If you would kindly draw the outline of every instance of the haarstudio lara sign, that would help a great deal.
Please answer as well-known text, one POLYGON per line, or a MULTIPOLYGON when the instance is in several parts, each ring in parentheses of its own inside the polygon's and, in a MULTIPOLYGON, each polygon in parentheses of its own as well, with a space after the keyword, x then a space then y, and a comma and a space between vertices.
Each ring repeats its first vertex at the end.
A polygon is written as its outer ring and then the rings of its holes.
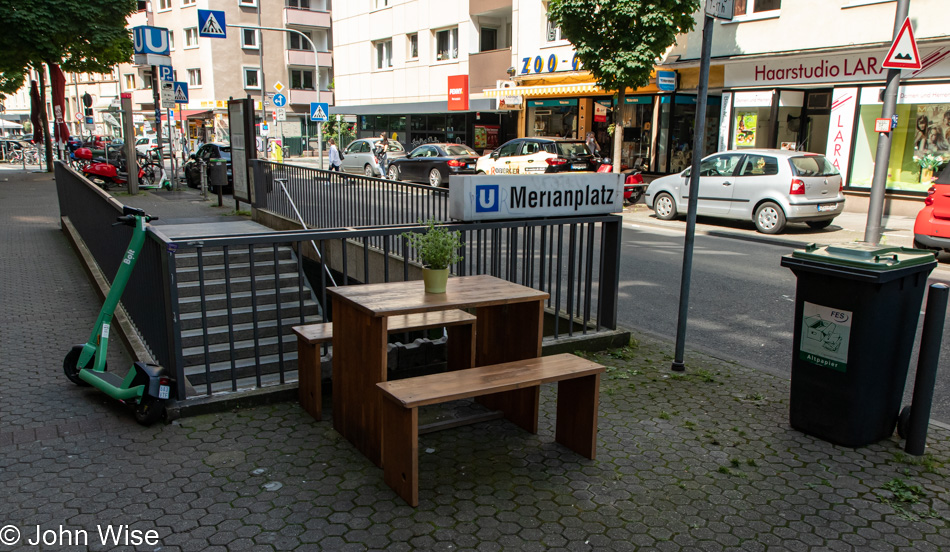
POLYGON ((622 175, 606 173, 568 173, 564 174, 502 176, 481 175, 477 176, 454 176, 450 181, 450 215, 453 219, 468 221, 606 214, 621 212, 623 206, 622 175))

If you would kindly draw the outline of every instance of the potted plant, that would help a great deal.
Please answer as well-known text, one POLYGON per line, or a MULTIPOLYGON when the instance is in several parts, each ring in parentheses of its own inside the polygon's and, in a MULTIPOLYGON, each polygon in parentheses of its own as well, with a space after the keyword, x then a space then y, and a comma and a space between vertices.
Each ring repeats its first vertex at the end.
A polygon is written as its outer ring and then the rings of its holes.
POLYGON ((443 227, 437 227, 434 218, 424 222, 426 229, 423 233, 407 232, 402 234, 408 241, 410 246, 416 250, 423 265, 423 275, 426 293, 445 293, 449 266, 458 262, 463 258, 458 251, 462 247, 460 231, 450 231, 443 227))
POLYGON ((914 161, 918 163, 921 168, 921 182, 929 184, 933 179, 933 172, 937 169, 946 161, 942 156, 931 153, 928 153, 922 156, 913 156, 914 161))

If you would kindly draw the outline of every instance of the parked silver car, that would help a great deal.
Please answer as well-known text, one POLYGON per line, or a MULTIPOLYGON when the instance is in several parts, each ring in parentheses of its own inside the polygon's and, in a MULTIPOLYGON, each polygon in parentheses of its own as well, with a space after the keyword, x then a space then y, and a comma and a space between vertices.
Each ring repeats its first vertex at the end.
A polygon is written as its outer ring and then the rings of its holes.
MULTIPOLYGON (((784 230, 787 222, 804 222, 814 229, 826 228, 843 211, 845 198, 842 193, 842 178, 838 171, 823 155, 775 149, 750 149, 719 152, 702 159, 700 171, 697 214, 741 220, 752 220, 760 233, 777 234, 784 230)), ((654 210, 658 219, 669 220, 687 211, 690 168, 680 173, 659 178, 649 185, 644 197, 647 206, 654 210)))
MULTIPOLYGON (((361 173, 367 176, 381 177, 374 160, 372 151, 379 138, 358 139, 349 144, 343 149, 344 158, 342 162, 342 171, 361 173)), ((389 143, 387 156, 389 160, 406 156, 406 152, 401 143, 395 140, 390 140, 389 143)))

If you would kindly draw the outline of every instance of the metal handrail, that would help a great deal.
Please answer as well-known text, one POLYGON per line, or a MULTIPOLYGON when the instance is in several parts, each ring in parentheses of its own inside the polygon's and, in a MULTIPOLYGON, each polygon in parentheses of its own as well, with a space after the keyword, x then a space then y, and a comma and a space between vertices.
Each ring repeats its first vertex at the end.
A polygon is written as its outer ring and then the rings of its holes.
MULTIPOLYGON (((292 208, 297 218, 304 230, 308 230, 307 225, 300 213, 293 199, 287 190, 285 185, 286 179, 275 178, 274 180, 279 183, 292 208)), ((310 242, 316 255, 323 261, 322 255, 317 247, 315 242, 312 239, 310 242)), ((333 286, 337 285, 328 267, 325 267, 328 276, 333 286)))

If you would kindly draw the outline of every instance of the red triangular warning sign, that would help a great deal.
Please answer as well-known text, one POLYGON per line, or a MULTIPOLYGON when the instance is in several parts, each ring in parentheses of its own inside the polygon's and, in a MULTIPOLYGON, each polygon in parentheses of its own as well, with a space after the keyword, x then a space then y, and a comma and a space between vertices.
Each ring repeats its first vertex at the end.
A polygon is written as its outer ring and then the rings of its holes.
POLYGON ((883 63, 882 67, 890 69, 910 69, 917 70, 921 69, 921 61, 913 31, 909 17, 906 18, 883 63))

